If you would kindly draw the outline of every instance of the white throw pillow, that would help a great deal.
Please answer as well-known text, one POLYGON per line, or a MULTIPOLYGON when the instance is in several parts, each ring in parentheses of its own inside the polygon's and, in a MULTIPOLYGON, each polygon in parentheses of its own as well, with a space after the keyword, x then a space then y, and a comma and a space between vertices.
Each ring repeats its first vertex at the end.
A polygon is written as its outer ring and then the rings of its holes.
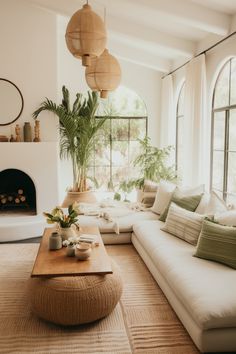
POLYGON ((216 215, 214 220, 223 225, 230 226, 236 226, 236 210, 230 210, 220 214, 216 215))
POLYGON ((175 190, 176 186, 176 185, 172 183, 167 181, 161 180, 157 191, 154 203, 152 207, 152 211, 157 214, 161 214, 165 209, 168 205, 169 203, 174 190, 175 190))
POLYGON ((196 212, 192 212, 182 208, 178 206, 174 203, 171 203, 165 224, 162 230, 174 235, 193 245, 196 245, 201 231, 202 223, 205 217, 204 215, 197 214, 196 212))
POLYGON ((210 195, 210 198, 207 206, 205 210, 205 214, 212 215, 214 215, 218 213, 222 213, 227 211, 228 209, 226 204, 224 200, 217 195, 213 190, 210 195))
POLYGON ((162 180, 159 185, 154 204, 153 203, 152 211, 156 213, 157 214, 162 214, 166 208, 169 204, 173 193, 175 189, 176 188, 177 188, 180 193, 184 196, 188 196, 200 194, 204 192, 204 184, 202 184, 196 187, 176 187, 177 186, 172 183, 167 181, 162 180))
POLYGON ((206 210, 210 199, 210 194, 208 193, 204 193, 204 195, 203 195, 199 204, 196 210, 195 211, 196 213, 201 214, 206 214, 206 210))

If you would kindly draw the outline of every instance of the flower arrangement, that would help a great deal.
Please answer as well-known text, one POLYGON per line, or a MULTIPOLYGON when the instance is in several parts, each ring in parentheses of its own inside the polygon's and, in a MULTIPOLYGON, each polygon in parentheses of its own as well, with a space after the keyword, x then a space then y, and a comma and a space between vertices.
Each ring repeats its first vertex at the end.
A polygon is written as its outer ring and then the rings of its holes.
POLYGON ((79 243, 79 237, 70 237, 66 240, 65 240, 62 242, 63 246, 67 247, 70 246, 74 246, 79 243))
POLYGON ((79 211, 78 204, 76 203, 71 204, 73 205, 69 205, 68 210, 68 214, 66 214, 62 208, 58 207, 54 208, 51 213, 44 212, 43 214, 47 219, 47 223, 51 224, 56 223, 62 228, 69 228, 72 224, 76 224, 78 220, 77 216, 79 215, 79 211))

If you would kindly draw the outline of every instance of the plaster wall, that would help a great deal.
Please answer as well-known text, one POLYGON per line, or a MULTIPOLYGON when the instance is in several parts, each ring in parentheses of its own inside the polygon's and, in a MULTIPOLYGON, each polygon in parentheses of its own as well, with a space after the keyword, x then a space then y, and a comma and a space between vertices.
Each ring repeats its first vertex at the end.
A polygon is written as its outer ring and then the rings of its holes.
MULTIPOLYGON (((57 49, 56 36, 57 26, 55 14, 32 5, 28 2, 24 1, 9 0, 7 1, 1 1, 0 22, 0 46, 1 50, 0 61, 0 77, 10 80, 18 86, 22 93, 24 100, 24 109, 21 116, 15 123, 10 126, 0 127, 0 134, 9 136, 11 133, 16 134, 14 129, 16 122, 22 127, 26 120, 33 126, 32 112, 36 109, 45 97, 55 100, 57 89, 57 58, 56 47, 57 49)), ((41 135, 42 141, 57 141, 57 123, 56 119, 48 118, 48 114, 43 112, 41 122, 41 135)))

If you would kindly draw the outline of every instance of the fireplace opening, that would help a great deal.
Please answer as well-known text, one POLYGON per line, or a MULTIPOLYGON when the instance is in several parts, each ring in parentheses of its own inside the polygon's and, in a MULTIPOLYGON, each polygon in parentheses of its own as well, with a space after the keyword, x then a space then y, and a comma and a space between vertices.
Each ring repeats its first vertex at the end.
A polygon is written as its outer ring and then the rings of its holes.
POLYGON ((25 173, 17 169, 7 169, 0 172, 0 211, 1 215, 6 213, 7 214, 12 214, 35 215, 36 213, 36 191, 35 186, 31 178, 25 173))

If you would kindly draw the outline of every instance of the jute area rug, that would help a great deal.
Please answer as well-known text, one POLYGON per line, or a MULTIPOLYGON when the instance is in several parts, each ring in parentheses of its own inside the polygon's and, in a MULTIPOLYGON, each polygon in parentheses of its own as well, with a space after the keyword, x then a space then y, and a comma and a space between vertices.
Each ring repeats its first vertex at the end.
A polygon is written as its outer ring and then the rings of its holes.
POLYGON ((108 246, 107 251, 120 267, 124 284, 124 290, 121 300, 113 312, 108 317, 93 324, 65 328, 48 323, 35 317, 30 310, 30 305, 27 298, 27 284, 37 252, 38 244, 2 244, 0 248, 0 353, 5 354, 9 353, 20 354, 34 353, 41 354, 67 353, 86 354, 114 353, 125 354, 131 353, 154 354, 194 354, 199 353, 182 325, 171 308, 160 289, 132 245, 108 246))

